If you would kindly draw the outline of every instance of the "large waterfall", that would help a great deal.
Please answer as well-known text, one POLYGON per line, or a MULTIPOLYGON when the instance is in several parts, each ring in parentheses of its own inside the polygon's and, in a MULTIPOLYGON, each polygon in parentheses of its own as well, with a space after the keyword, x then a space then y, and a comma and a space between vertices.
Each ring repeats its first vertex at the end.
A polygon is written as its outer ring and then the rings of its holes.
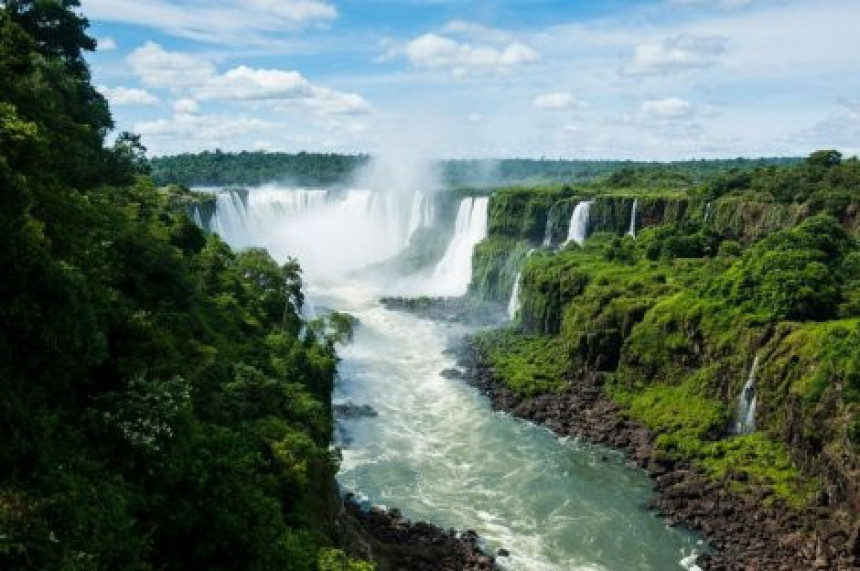
POLYGON ((634 238, 636 237, 636 221, 638 205, 638 199, 634 199, 631 212, 630 224, 628 234, 629 235, 634 238))
POLYGON ((460 204, 455 224, 455 233, 443 257, 434 269, 430 289, 434 295, 455 296, 465 295, 471 278, 472 262, 472 256, 475 245, 486 237, 487 231, 487 221, 489 199, 486 197, 464 198, 460 204))
POLYGON ((582 201, 577 204, 572 214, 568 235, 567 242, 573 241, 580 245, 582 245, 587 237, 589 228, 589 213, 593 201, 582 201))
POLYGON ((750 369, 748 377, 738 398, 738 402, 735 421, 732 433, 740 435, 750 434, 754 432, 756 428, 756 423, 755 419, 757 400, 757 393, 755 385, 755 379, 757 370, 759 363, 759 357, 756 356, 750 369))
POLYGON ((298 258, 306 274, 312 278, 341 275, 387 259, 399 252, 415 230, 432 218, 432 207, 425 206, 431 198, 417 197, 418 192, 407 194, 387 193, 364 189, 332 190, 308 190, 271 185, 247 190, 215 190, 216 208, 209 225, 211 229, 234 247, 265 246, 277 259, 298 258), (413 229, 412 211, 418 209, 413 229))

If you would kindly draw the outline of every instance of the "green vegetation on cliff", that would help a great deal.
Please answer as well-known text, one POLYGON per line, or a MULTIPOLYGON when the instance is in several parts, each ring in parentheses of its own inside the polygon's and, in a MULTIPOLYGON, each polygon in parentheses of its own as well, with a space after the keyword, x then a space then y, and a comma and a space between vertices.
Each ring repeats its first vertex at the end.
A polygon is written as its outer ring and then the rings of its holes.
POLYGON ((261 249, 234 253, 217 237, 204 235, 145 175, 145 161, 136 136, 121 136, 114 148, 103 148, 104 137, 112 125, 106 102, 92 86, 83 53, 96 45, 85 33, 86 22, 72 11, 78 1, 5 2, 0 10, 0 260, 0 427, 0 566, 4 569, 341 569, 336 554, 319 550, 331 544, 330 529, 337 500, 333 477, 337 461, 329 449, 331 430, 330 394, 335 366, 334 341, 313 331, 344 333, 344 323, 307 328, 300 318, 303 280, 295 262, 279 266, 261 249))
POLYGON ((860 251, 857 240, 860 215, 860 162, 823 150, 797 165, 720 173, 703 184, 682 187, 643 171, 571 188, 502 188, 492 199, 490 235, 476 250, 473 295, 494 297, 516 267, 522 271, 520 312, 509 330, 478 335, 477 342, 511 390, 527 396, 574 387, 581 375, 606 374, 606 394, 620 404, 627 415, 651 429, 662 452, 683 459, 716 479, 729 479, 734 489, 762 488, 798 507, 824 492, 829 501, 857 509, 860 504, 860 251), (581 200, 592 200, 588 239, 583 247, 540 248, 526 260, 521 252, 542 243, 536 228, 548 221, 554 247, 562 243, 572 208, 581 200), (760 361, 755 376, 757 428, 751 436, 732 434, 740 395, 755 360, 760 361), (626 235, 636 200, 636 238, 626 235), (551 211, 565 211, 568 219, 553 223, 551 211), (543 354, 552 355, 544 369, 536 365, 543 354))

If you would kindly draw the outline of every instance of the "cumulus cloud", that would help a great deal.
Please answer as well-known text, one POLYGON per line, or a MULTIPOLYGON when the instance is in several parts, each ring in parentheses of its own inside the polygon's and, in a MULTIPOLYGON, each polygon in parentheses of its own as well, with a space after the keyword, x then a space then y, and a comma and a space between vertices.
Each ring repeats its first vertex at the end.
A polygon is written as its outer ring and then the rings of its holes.
POLYGON ((153 105, 159 103, 159 99, 144 89, 123 87, 122 86, 114 87, 99 86, 98 90, 109 102, 112 106, 140 105, 153 105))
POLYGON ((244 66, 239 66, 220 75, 210 77, 204 84, 195 91, 196 96, 201 99, 252 100, 292 99, 310 96, 311 84, 297 72, 271 69, 257 69, 244 66))
POLYGON ((536 96, 533 101, 534 106, 540 109, 549 110, 566 110, 574 108, 580 108, 586 105, 582 102, 577 100, 573 94, 569 92, 552 92, 536 96))
POLYGON ((418 37, 406 44, 404 51, 411 63, 417 67, 432 69, 450 69, 458 78, 474 74, 496 74, 509 72, 516 67, 537 62, 540 58, 540 54, 529 46, 518 41, 511 42, 506 45, 497 47, 485 44, 475 44, 459 41, 447 36, 435 33, 428 33, 418 37))
POLYGON ((314 85, 298 72, 269 69, 257 69, 244 66, 239 66, 220 75, 213 76, 195 91, 195 96, 202 100, 210 99, 248 101, 264 101, 275 102, 277 107, 283 108, 284 103, 296 103, 304 105, 323 114, 360 114, 370 112, 371 108, 368 102, 358 94, 337 91, 327 87, 314 85))
POLYGON ((668 38, 658 43, 644 43, 636 46, 632 60, 622 69, 624 73, 635 75, 664 74, 699 68, 705 68, 715 64, 717 58, 726 52, 726 39, 719 36, 699 36, 685 33, 680 35, 668 38))
POLYGON ((137 48, 127 57, 128 63, 144 85, 157 88, 176 88, 196 86, 206 82, 215 72, 214 66, 207 59, 186 53, 167 51, 157 44, 150 41, 137 48))
POLYGON ((663 120, 674 120, 690 118, 694 112, 694 108, 691 103, 683 99, 676 97, 669 97, 664 99, 648 100, 642 102, 639 109, 640 115, 645 118, 653 118, 663 120))

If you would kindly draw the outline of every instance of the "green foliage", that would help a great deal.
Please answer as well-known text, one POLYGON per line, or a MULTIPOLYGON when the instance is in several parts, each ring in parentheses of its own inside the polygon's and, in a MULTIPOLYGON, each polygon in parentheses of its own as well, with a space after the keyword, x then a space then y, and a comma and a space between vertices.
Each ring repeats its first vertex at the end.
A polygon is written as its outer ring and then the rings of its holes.
POLYGON ((566 386, 568 373, 568 356, 563 344, 557 339, 545 337, 524 335, 511 330, 502 329, 476 334, 472 339, 478 349, 486 356, 494 370, 510 390, 522 396, 529 396, 560 391, 566 386))
POLYGON ((819 216, 810 219, 796 228, 775 233, 751 248, 727 273, 716 280, 713 291, 735 303, 744 304, 753 310, 760 309, 778 319, 826 319, 836 315, 842 296, 842 278, 839 274, 843 258, 851 243, 843 228, 831 217, 819 216))
POLYGON ((348 558, 343 551, 332 549, 325 549, 320 551, 318 562, 318 571, 374 571, 375 567, 372 563, 352 559, 348 558))
POLYGON ((152 175, 157 184, 175 184, 209 186, 256 185, 277 181, 282 181, 300 185, 325 186, 347 184, 361 167, 367 163, 369 157, 361 155, 322 154, 301 152, 296 154, 253 152, 226 153, 216 149, 215 151, 156 158, 151 160, 152 175))
MULTIPOLYGON (((262 249, 234 253, 215 236, 207 236, 190 221, 175 193, 159 192, 143 174, 147 167, 137 136, 121 134, 113 148, 104 148, 104 137, 112 122, 105 102, 91 84, 82 53, 94 48, 73 0, 7 1, 0 8, 0 247, 0 427, 0 567, 7 569, 316 569, 318 549, 329 545, 337 458, 330 452, 331 426, 330 398, 336 362, 332 344, 301 333, 306 327, 300 316, 303 298, 300 270, 294 260, 280 266, 262 249)), ((342 338, 348 337, 347 319, 339 319, 336 329, 342 338)))

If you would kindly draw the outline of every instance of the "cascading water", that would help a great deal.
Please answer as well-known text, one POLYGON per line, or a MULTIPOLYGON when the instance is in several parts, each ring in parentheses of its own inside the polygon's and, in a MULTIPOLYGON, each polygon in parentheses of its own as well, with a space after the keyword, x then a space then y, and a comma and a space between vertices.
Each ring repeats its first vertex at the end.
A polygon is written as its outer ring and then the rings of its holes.
MULTIPOLYGON (((522 272, 519 271, 515 279, 514 284, 508 306, 507 311, 509 318, 513 320, 520 308, 521 304, 520 299, 520 295, 522 276, 522 272)), ((527 251, 526 258, 530 257, 535 252, 534 248, 527 251)))
POLYGON ((435 217, 434 204, 430 197, 420 191, 416 191, 413 196, 411 205, 408 229, 407 234, 406 245, 409 245, 415 232, 422 228, 430 228, 433 226, 435 217))
POLYGON ((520 291, 521 287, 522 273, 519 271, 515 279, 514 285, 507 310, 508 315, 511 320, 515 318, 520 306, 520 291))
MULTIPOLYGON (((337 418, 337 432, 343 458, 338 478, 342 487, 373 503, 398 507, 410 519, 423 519, 442 526, 477 530, 491 553, 503 547, 511 553, 499 561, 509 571, 602 570, 629 569, 658 571, 675 568, 695 569, 689 554, 698 548, 696 538, 679 529, 669 527, 642 507, 652 492, 648 478, 606 450, 555 437, 545 429, 490 410, 487 401, 466 383, 439 374, 456 364, 444 351, 450 339, 468 332, 464 326, 440 324, 385 309, 377 299, 389 292, 362 274, 351 274, 348 269, 371 262, 403 247, 403 234, 395 243, 383 226, 410 227, 412 201, 391 201, 367 191, 347 191, 296 211, 261 216, 262 204, 251 189, 245 208, 224 197, 226 211, 214 213, 220 227, 241 229, 224 237, 233 244, 267 246, 279 262, 295 256, 305 269, 307 281, 305 314, 312 317, 316 305, 348 312, 359 319, 354 341, 340 351, 339 377, 334 399, 372 406, 380 415, 373 418, 337 418), (250 220, 265 220, 264 226, 255 226, 250 220)), ((464 292, 470 279, 472 247, 487 234, 487 198, 472 198, 461 201, 454 235, 444 257, 424 285, 426 291, 464 292)))
POLYGON ((581 246, 587 237, 588 232, 590 208, 594 201, 582 201, 577 204, 572 214, 570 224, 568 235, 567 242, 573 241, 581 246))
POLYGON ((711 211, 712 207, 711 202, 707 202, 704 215, 704 220, 703 220, 706 224, 709 220, 711 215, 711 211))
POLYGON ((636 221, 638 205, 638 199, 634 199, 631 212, 630 224, 628 234, 629 235, 634 238, 636 237, 636 221))
POLYGON ((434 295, 455 296, 463 295, 467 292, 471 277, 471 265, 474 246, 486 237, 487 231, 487 216, 489 199, 485 197, 472 197, 461 200, 455 224, 454 235, 443 257, 433 271, 430 289, 434 295))
POLYGON ((756 428, 756 423, 755 418, 757 402, 757 393, 755 385, 755 379, 760 357, 756 356, 751 367, 747 380, 743 387, 738 399, 738 404, 736 413, 736 417, 733 429, 733 433, 739 435, 744 435, 753 433, 756 428))

